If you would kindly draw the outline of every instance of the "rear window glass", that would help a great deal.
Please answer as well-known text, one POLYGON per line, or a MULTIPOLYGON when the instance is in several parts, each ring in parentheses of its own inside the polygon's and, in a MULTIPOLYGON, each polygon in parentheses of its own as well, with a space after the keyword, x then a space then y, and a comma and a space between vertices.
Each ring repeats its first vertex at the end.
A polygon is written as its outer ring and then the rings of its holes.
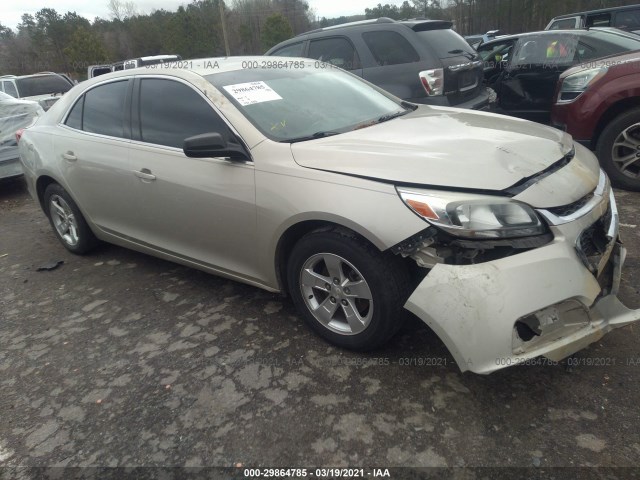
POLYGON ((4 81, 3 83, 4 89, 5 92, 13 97, 18 97, 18 94, 15 87, 12 83, 8 81, 4 81))
POLYGON ((396 32, 390 31, 376 31, 372 32, 363 33, 363 38, 367 46, 371 52, 377 64, 381 66, 401 64, 416 62, 420 60, 419 54, 415 50, 406 38, 396 32))
POLYGON ((84 131, 116 137, 124 137, 124 123, 125 109, 124 107, 128 81, 118 81, 111 83, 101 85, 92 89, 85 94, 83 121, 82 126, 84 131))
POLYGON ((428 44, 434 51, 439 58, 448 58, 466 54, 470 54, 475 56, 476 52, 459 34, 450 29, 439 29, 435 30, 429 30, 416 32, 418 36, 428 44))
POLYGON ((40 75, 38 76, 22 78, 16 80, 19 92, 21 97, 26 97, 58 93, 65 93, 72 88, 72 85, 62 77, 58 75, 40 75))

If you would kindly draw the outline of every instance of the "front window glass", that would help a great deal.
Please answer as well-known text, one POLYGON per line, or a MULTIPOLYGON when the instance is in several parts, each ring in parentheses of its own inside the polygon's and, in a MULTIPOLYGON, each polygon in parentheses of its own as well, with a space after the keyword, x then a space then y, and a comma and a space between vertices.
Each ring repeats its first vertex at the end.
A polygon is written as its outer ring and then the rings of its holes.
POLYGON ((333 64, 347 70, 353 70, 361 68, 358 55, 350 41, 345 38, 339 37, 334 37, 325 39, 311 40, 307 57, 333 64))
POLYGON ((303 49, 303 42, 299 42, 294 44, 286 46, 270 54, 274 56, 295 57, 301 57, 303 49))
POLYGON ((186 138, 200 134, 214 132, 228 136, 228 127, 207 102, 192 88, 184 84, 172 80, 154 79, 142 79, 140 95, 140 138, 145 142, 173 147, 182 148, 186 138))
POLYGON ((280 69, 240 70, 209 75, 205 78, 215 86, 266 136, 277 141, 293 141, 309 136, 323 136, 365 127, 381 120, 384 116, 405 113, 408 109, 349 73, 321 63, 317 69, 307 62, 304 69, 280 69))

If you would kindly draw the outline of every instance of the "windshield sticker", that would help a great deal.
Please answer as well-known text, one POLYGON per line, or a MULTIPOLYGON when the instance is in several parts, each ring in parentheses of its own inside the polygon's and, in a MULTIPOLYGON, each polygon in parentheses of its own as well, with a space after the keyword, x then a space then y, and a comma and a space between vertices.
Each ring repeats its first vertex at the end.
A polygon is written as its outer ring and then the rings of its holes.
POLYGON ((228 92, 243 106, 259 103, 283 99, 263 81, 257 81, 255 82, 251 82, 226 86, 222 87, 228 92))

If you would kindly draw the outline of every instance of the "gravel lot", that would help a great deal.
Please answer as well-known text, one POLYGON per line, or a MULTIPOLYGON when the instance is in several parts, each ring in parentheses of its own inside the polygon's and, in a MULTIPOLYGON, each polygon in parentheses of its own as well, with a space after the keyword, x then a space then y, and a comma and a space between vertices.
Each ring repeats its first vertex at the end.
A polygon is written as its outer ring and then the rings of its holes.
MULTIPOLYGON (((0 183, 0 463, 6 466, 195 466, 379 466, 590 466, 631 467, 640 465, 640 325, 616 330, 575 357, 575 365, 528 366, 507 369, 488 376, 461 374, 441 343, 421 322, 414 320, 385 348, 365 356, 330 347, 304 327, 287 298, 107 244, 85 258, 71 255, 58 243, 43 213, 29 197, 21 181, 0 183), (50 260, 65 262, 53 271, 36 271, 50 260)), ((629 252, 620 295, 626 305, 640 309, 640 194, 617 192, 623 226, 621 231, 629 252)))

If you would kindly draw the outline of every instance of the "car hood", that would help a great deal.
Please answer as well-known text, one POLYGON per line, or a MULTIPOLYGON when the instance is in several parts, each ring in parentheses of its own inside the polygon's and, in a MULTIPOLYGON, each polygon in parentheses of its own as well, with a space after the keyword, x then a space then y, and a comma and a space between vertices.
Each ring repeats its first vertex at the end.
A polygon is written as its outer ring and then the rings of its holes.
POLYGON ((560 160, 571 151, 573 144, 571 137, 561 131, 523 120, 492 114, 456 109, 421 106, 414 112, 390 121, 327 138, 291 144, 292 152, 296 163, 305 167, 405 184, 478 190, 502 191, 546 169, 560 160))

